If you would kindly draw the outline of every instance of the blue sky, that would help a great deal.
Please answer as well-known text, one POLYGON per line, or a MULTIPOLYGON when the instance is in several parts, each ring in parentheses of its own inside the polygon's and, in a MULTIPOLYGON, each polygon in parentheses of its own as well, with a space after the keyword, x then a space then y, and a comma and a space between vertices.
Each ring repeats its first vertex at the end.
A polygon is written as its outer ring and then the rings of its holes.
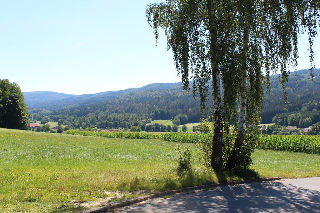
MULTIPOLYGON (((180 81, 174 66, 171 52, 166 50, 166 39, 162 36, 156 47, 152 28, 148 25, 145 14, 146 6, 156 0, 141 0, 137 1, 127 0, 122 1, 100 0, 30 0, 26 1, 6 0, 0 0, 0 79, 8 79, 12 82, 18 83, 23 91, 52 91, 73 94, 86 94, 140 87, 152 83, 176 82, 180 81)), ((308 46, 307 39, 300 43, 300 56, 298 69, 309 69, 308 46)), ((320 37, 314 45, 316 54, 316 67, 320 67, 320 37)))

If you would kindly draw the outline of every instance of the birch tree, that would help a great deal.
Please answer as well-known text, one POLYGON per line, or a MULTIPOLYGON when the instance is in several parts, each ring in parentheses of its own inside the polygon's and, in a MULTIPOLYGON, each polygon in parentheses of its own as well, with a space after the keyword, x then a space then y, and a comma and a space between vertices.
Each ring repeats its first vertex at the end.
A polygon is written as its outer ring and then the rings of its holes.
POLYGON ((172 49, 175 64, 178 72, 181 76, 185 89, 189 89, 189 80, 194 81, 192 86, 194 95, 200 95, 200 103, 203 108, 208 95, 208 88, 211 83, 214 91, 212 95, 214 104, 213 109, 215 127, 212 146, 212 151, 211 164, 212 168, 218 171, 222 169, 223 124, 222 109, 221 84, 221 73, 229 73, 233 72, 230 65, 231 58, 229 54, 233 54, 232 47, 236 44, 232 36, 232 24, 230 21, 232 18, 232 8, 229 7, 228 1, 205 1, 197 0, 191 1, 169 0, 162 3, 148 5, 147 14, 148 21, 154 30, 155 38, 159 39, 159 28, 164 29, 167 40, 168 49, 172 49))
POLYGON ((208 87, 212 85, 214 132, 212 147, 211 165, 214 170, 219 171, 224 168, 228 169, 248 167, 251 161, 250 155, 254 146, 244 147, 245 138, 248 133, 247 128, 258 125, 263 95, 262 85, 264 79, 268 86, 270 72, 280 71, 281 75, 281 82, 284 88, 289 74, 288 65, 296 65, 298 54, 298 34, 307 30, 309 37, 311 66, 313 66, 313 52, 312 48, 313 40, 317 33, 317 27, 319 23, 319 0, 313 0, 216 0, 167 0, 160 3, 150 4, 146 11, 149 24, 153 27, 156 41, 159 37, 159 29, 163 29, 167 38, 167 47, 172 50, 176 68, 181 77, 185 89, 189 89, 189 81, 192 80, 193 93, 200 96, 200 101, 202 108, 208 96, 208 87), (229 124, 236 124, 238 131, 236 140, 231 155, 226 163, 222 163, 223 131, 228 133, 229 124))
POLYGON ((310 52, 310 63, 311 71, 314 67, 313 54, 313 41, 317 33, 317 28, 320 24, 320 9, 318 0, 269 0, 263 1, 245 0, 239 2, 239 8, 237 13, 243 18, 237 19, 239 26, 238 31, 242 33, 242 46, 240 66, 241 79, 239 109, 239 114, 238 133, 231 156, 230 156, 226 166, 230 169, 236 167, 241 167, 246 166, 251 162, 250 154, 252 150, 243 150, 246 131, 246 126, 256 126, 259 120, 263 94, 261 86, 262 82, 259 72, 263 71, 265 75, 265 83, 270 86, 269 78, 269 74, 279 70, 281 78, 281 83, 286 97, 285 84, 288 79, 290 65, 294 68, 297 64, 298 52, 298 39, 300 33, 308 33, 309 46, 310 52), (249 82, 246 81, 249 77, 249 82))

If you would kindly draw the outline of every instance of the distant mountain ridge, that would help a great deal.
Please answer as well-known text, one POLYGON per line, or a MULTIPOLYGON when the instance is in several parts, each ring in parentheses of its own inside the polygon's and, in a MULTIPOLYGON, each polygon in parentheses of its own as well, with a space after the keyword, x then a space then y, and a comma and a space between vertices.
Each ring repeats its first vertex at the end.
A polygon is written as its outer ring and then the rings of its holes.
POLYGON ((23 92, 25 100, 26 103, 29 109, 31 109, 35 107, 39 107, 44 105, 47 103, 52 104, 50 103, 55 102, 70 98, 75 97, 75 95, 60 93, 49 91, 38 91, 34 92, 23 92))
MULTIPOLYGON (((129 127, 134 124, 144 123, 153 119, 173 119, 176 115, 181 114, 189 115, 189 122, 198 122, 201 117, 199 106, 199 100, 193 98, 192 92, 187 92, 182 90, 182 83, 153 83, 140 88, 133 88, 124 90, 85 95, 73 95, 49 93, 43 92, 31 94, 25 93, 25 99, 30 111, 39 115, 38 118, 45 117, 48 119, 71 125, 76 128, 96 127, 100 128, 123 127, 129 127), (47 110, 45 112, 34 110, 38 108, 47 110), (40 94, 43 97, 36 97, 40 94)), ((277 75, 271 76, 271 93, 266 93, 264 100, 264 107, 262 111, 262 123, 269 123, 274 122, 285 125, 290 123, 293 124, 292 118, 288 123, 288 116, 295 117, 299 117, 300 120, 295 122, 301 126, 320 121, 320 69, 313 70, 314 78, 314 82, 311 81, 310 74, 310 70, 302 70, 291 73, 287 85, 288 99, 286 103, 284 100, 284 93, 279 82, 279 78, 277 75)), ((210 106, 212 106, 212 101, 209 97, 206 114, 210 113, 210 106)))
POLYGON ((29 109, 30 110, 38 108, 49 110, 56 110, 61 108, 70 107, 75 107, 84 105, 97 103, 103 101, 111 100, 122 96, 127 94, 136 92, 140 91, 153 90, 163 90, 170 89, 181 86, 179 87, 183 88, 181 83, 154 83, 138 88, 131 88, 123 90, 115 91, 109 91, 93 94, 74 95, 54 92, 49 91, 29 92, 23 92, 25 99, 25 101, 29 109))

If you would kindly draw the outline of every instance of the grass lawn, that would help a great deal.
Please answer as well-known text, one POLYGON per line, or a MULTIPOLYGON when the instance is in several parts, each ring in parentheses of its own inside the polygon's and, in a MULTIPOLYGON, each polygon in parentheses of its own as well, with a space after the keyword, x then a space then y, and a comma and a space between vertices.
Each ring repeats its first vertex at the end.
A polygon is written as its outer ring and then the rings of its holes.
POLYGON ((58 126, 58 122, 47 122, 49 123, 46 123, 50 125, 50 129, 51 128, 58 126))
MULTIPOLYGON (((173 122, 170 120, 154 120, 150 123, 152 124, 156 124, 155 123, 161 124, 166 126, 171 125, 169 126, 173 126, 173 122)), ((197 126, 200 124, 198 123, 188 123, 187 125, 186 123, 187 129, 187 133, 192 133, 193 131, 193 126, 197 126)), ((178 128, 178 132, 182 132, 182 126, 184 125, 179 125, 178 128)))
POLYGON ((271 126, 275 125, 275 123, 270 123, 268 124, 261 124, 258 126, 268 126, 266 127, 271 126))
POLYGON ((150 123, 152 124, 156 124, 155 123, 161 124, 166 126, 171 125, 169 126, 173 126, 173 122, 170 120, 154 120, 150 123))
MULTIPOLYGON (((180 144, 158 140, 118 139, 111 139, 95 137, 87 137, 0 129, 0 212, 77 212, 85 209, 80 203, 92 201, 98 201, 109 197, 115 199, 124 199, 145 194, 171 189, 177 189, 188 186, 214 183, 219 180, 214 173, 203 168, 195 158, 192 159, 193 165, 193 178, 180 178, 174 173, 177 166, 177 147, 183 148, 189 148, 195 157, 197 147, 193 144, 180 144)), ((253 155, 254 163, 252 167, 262 177, 281 177, 288 178, 320 176, 320 155, 315 155, 295 153, 257 150, 253 155)), ((226 181, 242 179, 239 177, 227 177, 226 181)))
MULTIPOLYGON (((185 124, 187 128, 187 133, 193 133, 193 126, 197 126, 200 124, 198 123, 188 123, 186 124, 185 124)), ((178 132, 182 132, 182 129, 183 125, 179 125, 178 128, 178 132)))
MULTIPOLYGON (((139 190, 160 191, 173 188, 182 187, 181 183, 176 182, 177 176, 171 171, 175 168, 176 149, 178 144, 157 140, 144 140, 110 139, 94 137, 86 137, 66 135, 8 130, 0 129, 0 212, 6 211, 13 212, 21 211, 42 212, 50 212, 59 208, 73 209, 75 203, 94 200, 104 197, 117 195, 117 191, 135 191, 139 190)), ((184 144, 191 149, 195 149, 193 144, 184 144)))
POLYGON ((257 172, 258 172, 261 177, 271 177, 292 178, 315 177, 320 177, 320 155, 313 154, 309 154, 293 152, 278 151, 266 150, 256 150, 253 154, 253 159, 254 163, 251 168, 257 172))

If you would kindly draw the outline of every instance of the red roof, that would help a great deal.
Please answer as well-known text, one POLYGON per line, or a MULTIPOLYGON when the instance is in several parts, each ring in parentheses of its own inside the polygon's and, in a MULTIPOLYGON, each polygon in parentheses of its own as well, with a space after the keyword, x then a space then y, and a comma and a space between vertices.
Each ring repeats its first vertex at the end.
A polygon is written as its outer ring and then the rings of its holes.
POLYGON ((30 123, 30 128, 32 128, 41 127, 42 125, 38 123, 30 123))
POLYGON ((285 129, 290 130, 294 130, 298 128, 295 126, 289 126, 285 129))

